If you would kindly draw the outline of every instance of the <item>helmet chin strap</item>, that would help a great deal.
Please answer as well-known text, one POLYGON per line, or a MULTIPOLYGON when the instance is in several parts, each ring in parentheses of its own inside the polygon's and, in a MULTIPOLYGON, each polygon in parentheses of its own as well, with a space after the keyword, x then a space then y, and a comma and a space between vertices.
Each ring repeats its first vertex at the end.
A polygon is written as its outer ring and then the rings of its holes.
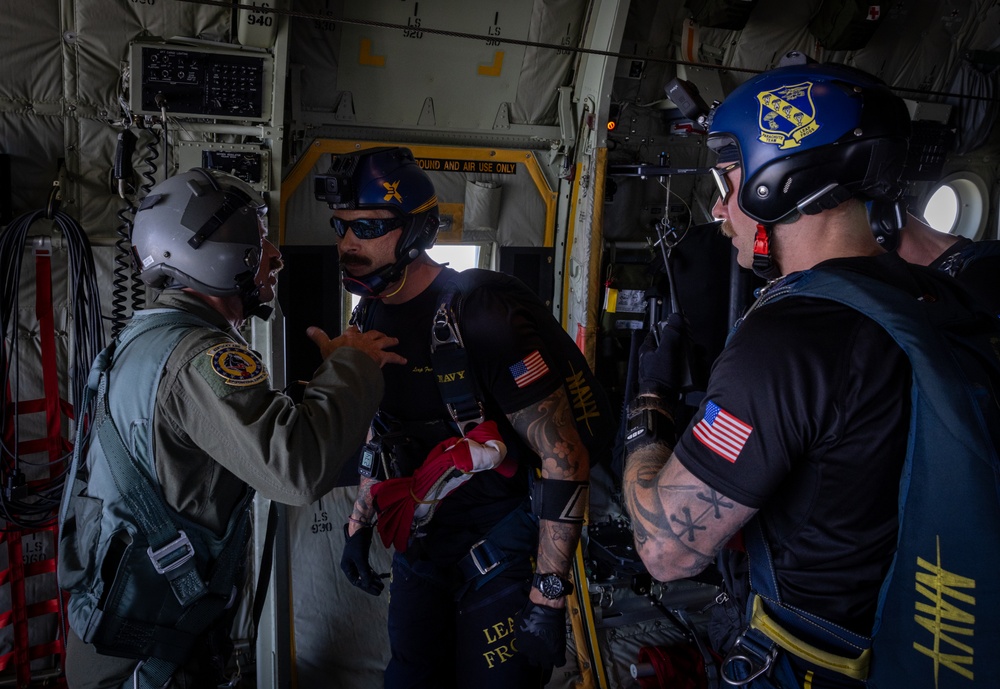
POLYGON ((261 285, 256 284, 252 275, 248 275, 247 279, 237 280, 240 286, 239 295, 242 307, 242 310, 245 320, 255 316, 265 321, 270 318, 274 308, 260 301, 260 293, 261 285))
POLYGON ((398 259, 395 263, 388 265, 364 275, 356 277, 347 273, 345 268, 342 268, 342 282, 346 290, 351 293, 363 297, 375 297, 382 293, 387 287, 401 279, 407 266, 419 256, 422 250, 416 247, 411 247, 408 252, 398 259))
POLYGON ((363 297, 375 297, 385 290, 389 285, 399 280, 406 265, 400 266, 400 262, 385 266, 368 274, 356 277, 351 275, 342 268, 342 282, 346 290, 351 293, 363 297))
POLYGON ((273 307, 264 303, 260 302, 258 296, 254 295, 253 297, 243 297, 243 311, 246 318, 253 317, 257 317, 264 321, 268 320, 273 312, 273 307))
POLYGON ((770 250, 770 237, 771 227, 758 223, 754 243, 754 253, 752 267, 754 273, 767 280, 773 280, 781 277, 781 270, 773 259, 770 250))

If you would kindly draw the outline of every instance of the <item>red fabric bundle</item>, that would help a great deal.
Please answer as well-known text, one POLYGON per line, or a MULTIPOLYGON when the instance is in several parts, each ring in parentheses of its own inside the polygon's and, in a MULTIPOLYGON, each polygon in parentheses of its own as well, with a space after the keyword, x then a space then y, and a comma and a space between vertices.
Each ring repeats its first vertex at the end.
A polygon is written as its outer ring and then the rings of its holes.
POLYGON ((470 430, 464 438, 450 438, 436 445, 422 464, 411 477, 388 479, 372 486, 372 494, 378 515, 377 528, 383 543, 387 548, 391 542, 397 552, 405 552, 412 528, 429 522, 439 502, 471 478, 473 473, 488 470, 496 470, 506 477, 512 476, 516 470, 516 461, 506 459, 506 448, 495 422, 487 420, 470 430))

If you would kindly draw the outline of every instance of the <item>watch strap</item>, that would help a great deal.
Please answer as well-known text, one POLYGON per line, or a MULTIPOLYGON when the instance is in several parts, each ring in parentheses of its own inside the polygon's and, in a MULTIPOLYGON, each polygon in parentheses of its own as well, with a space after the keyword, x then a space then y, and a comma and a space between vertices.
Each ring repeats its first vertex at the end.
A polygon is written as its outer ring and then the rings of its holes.
POLYGON ((557 599, 573 593, 574 589, 573 582, 555 573, 535 573, 533 579, 532 585, 540 591, 547 598, 551 600, 557 599), (551 596, 546 593, 545 586, 545 580, 551 578, 557 579, 562 585, 560 593, 555 596, 551 596))
POLYGON ((667 410, 658 398, 639 398, 642 402, 642 406, 637 408, 635 401, 627 419, 625 438, 626 453, 630 453, 648 445, 656 443, 666 443, 672 446, 675 441, 675 429, 673 421, 667 410))

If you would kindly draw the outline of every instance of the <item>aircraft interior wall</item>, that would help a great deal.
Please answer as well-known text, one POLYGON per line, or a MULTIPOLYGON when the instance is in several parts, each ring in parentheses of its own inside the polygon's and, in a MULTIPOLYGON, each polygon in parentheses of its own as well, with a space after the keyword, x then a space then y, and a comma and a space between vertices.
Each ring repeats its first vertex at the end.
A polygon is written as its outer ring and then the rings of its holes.
MULTIPOLYGON (((271 235, 288 253, 290 265, 320 274, 283 279, 277 318, 250 333, 281 388, 309 372, 311 347, 303 332, 314 310, 329 332, 344 324, 350 306, 340 291, 328 208, 313 196, 312 177, 328 169, 331 154, 385 142, 410 146, 432 178, 442 205, 442 243, 484 245, 483 268, 519 260, 588 357, 617 405, 628 397, 628 365, 648 320, 644 292, 666 288, 663 247, 669 245, 677 299, 691 319, 700 357, 691 389, 694 394, 758 281, 737 266, 711 218, 713 183, 702 171, 713 163, 700 126, 665 97, 664 86, 676 76, 694 84, 709 103, 792 51, 869 70, 906 99, 921 134, 910 165, 909 208, 920 214, 943 180, 957 180, 960 232, 979 240, 1000 238, 1000 4, 995 0, 928 0, 882 5, 861 48, 830 49, 816 36, 816 23, 834 0, 750 0, 739 29, 693 21, 708 0, 513 0, 502 3, 460 0, 275 0, 240 9, 186 0, 38 0, 5 3, 0 38, 0 182, 9 169, 9 188, 0 188, 0 222, 5 232, 28 213, 41 210, 22 253, 2 253, 5 291, 18 297, 4 317, 4 359, 9 368, 2 429, 0 571, 20 571, 22 584, 0 583, 0 687, 52 679, 59 675, 58 643, 25 664, 25 650, 60 638, 52 517, 19 519, 20 509, 34 505, 27 482, 56 480, 68 457, 78 416, 70 407, 80 381, 81 334, 105 342, 150 296, 134 282, 128 251, 129 221, 143 195, 167 174, 201 165, 235 172, 269 197, 271 235), (75 221, 89 242, 101 315, 82 312, 71 263, 78 260, 74 239, 55 221, 59 213, 75 221), (203 66, 241 64, 249 59, 250 85, 215 94, 191 75, 203 66), (29 412, 23 403, 52 396, 45 376, 58 376, 56 412, 29 412), (2 622, 22 593, 42 613, 14 624, 2 622), (51 265, 51 318, 38 294, 51 265), (46 448, 14 449, 18 440, 46 439, 46 448), (153 99, 159 87, 171 94, 163 104, 153 99), (42 361, 52 345, 56 370, 42 361), (189 85, 205 100, 186 100, 189 85), (134 135, 134 153, 120 142, 134 135), (99 324, 81 330, 85 316, 99 324)), ((282 544, 256 655, 245 605, 237 626, 247 686, 378 687, 387 657, 386 596, 372 598, 350 586, 339 569, 344 523, 354 497, 353 475, 347 470, 343 485, 310 507, 283 510, 282 544)), ((657 583, 634 565, 610 459, 598 470, 590 519, 593 540, 581 565, 589 579, 562 667, 550 687, 640 687, 629 671, 642 648, 685 643, 702 620, 696 613, 715 595, 712 582, 657 583)), ((375 545, 373 567, 388 573, 389 552, 375 545)))

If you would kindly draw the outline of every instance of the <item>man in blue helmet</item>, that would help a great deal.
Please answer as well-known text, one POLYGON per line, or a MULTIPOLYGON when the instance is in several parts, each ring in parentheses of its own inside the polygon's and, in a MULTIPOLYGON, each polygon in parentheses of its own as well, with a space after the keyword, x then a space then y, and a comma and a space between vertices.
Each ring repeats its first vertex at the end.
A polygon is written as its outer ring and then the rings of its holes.
MULTIPOLYGON (((654 578, 665 581, 692 576, 718 560, 727 587, 710 629, 724 679, 738 687, 859 687, 876 675, 888 686, 913 686, 904 671, 930 679, 942 665, 929 656, 958 650, 929 632, 920 615, 922 573, 911 569, 934 561, 934 539, 914 544, 910 529, 921 525, 921 509, 961 506, 945 491, 940 462, 945 456, 957 472, 984 470, 984 514, 996 514, 991 462, 996 462, 995 384, 998 367, 996 322, 947 278, 884 251, 871 233, 865 202, 899 200, 909 125, 905 104, 875 78, 848 67, 814 64, 784 66, 749 79, 716 108, 709 122, 708 145, 719 154, 712 174, 720 192, 712 210, 737 251, 737 262, 769 280, 756 304, 744 315, 714 366, 703 403, 688 428, 677 436, 671 420, 679 389, 670 361, 675 334, 668 325, 644 344, 640 360, 640 393, 630 406, 624 490, 638 552, 654 578), (951 367, 951 345, 967 336, 980 350, 980 364, 951 367), (965 404, 968 422, 951 419, 956 434, 931 421, 965 404), (930 362, 927 352, 958 322, 939 361, 930 362), (909 516, 905 538, 899 512, 905 502, 909 516), (982 401, 978 409, 965 392, 974 388, 982 401), (980 443, 975 451, 963 452, 970 437, 980 443), (888 641, 905 624, 904 638, 888 641)), ((974 546, 954 547, 942 528, 939 544, 953 568, 974 546)), ((996 634, 983 624, 976 634, 996 634)))
POLYGON ((156 291, 153 307, 136 312, 114 342, 96 360, 88 384, 96 395, 96 417, 79 423, 90 431, 89 443, 78 442, 60 514, 59 583, 68 593, 67 682, 74 689, 113 687, 215 687, 227 683, 224 671, 232 646, 228 636, 244 584, 254 494, 285 504, 306 505, 332 489, 376 409, 384 386, 380 366, 404 360, 387 349, 396 342, 380 333, 351 330, 332 340, 316 327, 308 331, 324 357, 299 404, 272 387, 266 366, 239 333, 250 317, 268 318, 282 264, 280 251, 267 238, 265 199, 241 179, 213 170, 196 168, 171 177, 153 187, 138 207, 131 241, 141 280, 156 291))
POLYGON ((376 526, 384 544, 394 546, 388 617, 391 656, 384 678, 386 688, 541 687, 555 666, 565 664, 566 604, 572 560, 579 539, 588 492, 589 455, 575 421, 594 410, 579 406, 598 393, 580 386, 589 370, 571 340, 541 301, 519 281, 487 270, 455 271, 432 261, 425 253, 437 237, 438 201, 432 182, 405 147, 369 149, 333 158, 330 173, 316 178, 316 196, 331 206, 346 290, 363 297, 353 317, 362 330, 373 328, 398 338, 408 365, 386 372, 386 391, 360 462, 361 480, 355 506, 345 525, 346 543, 340 566, 353 584, 375 596, 384 586, 369 564, 368 553, 376 526), (566 373, 567 364, 576 366, 577 376, 566 373))

